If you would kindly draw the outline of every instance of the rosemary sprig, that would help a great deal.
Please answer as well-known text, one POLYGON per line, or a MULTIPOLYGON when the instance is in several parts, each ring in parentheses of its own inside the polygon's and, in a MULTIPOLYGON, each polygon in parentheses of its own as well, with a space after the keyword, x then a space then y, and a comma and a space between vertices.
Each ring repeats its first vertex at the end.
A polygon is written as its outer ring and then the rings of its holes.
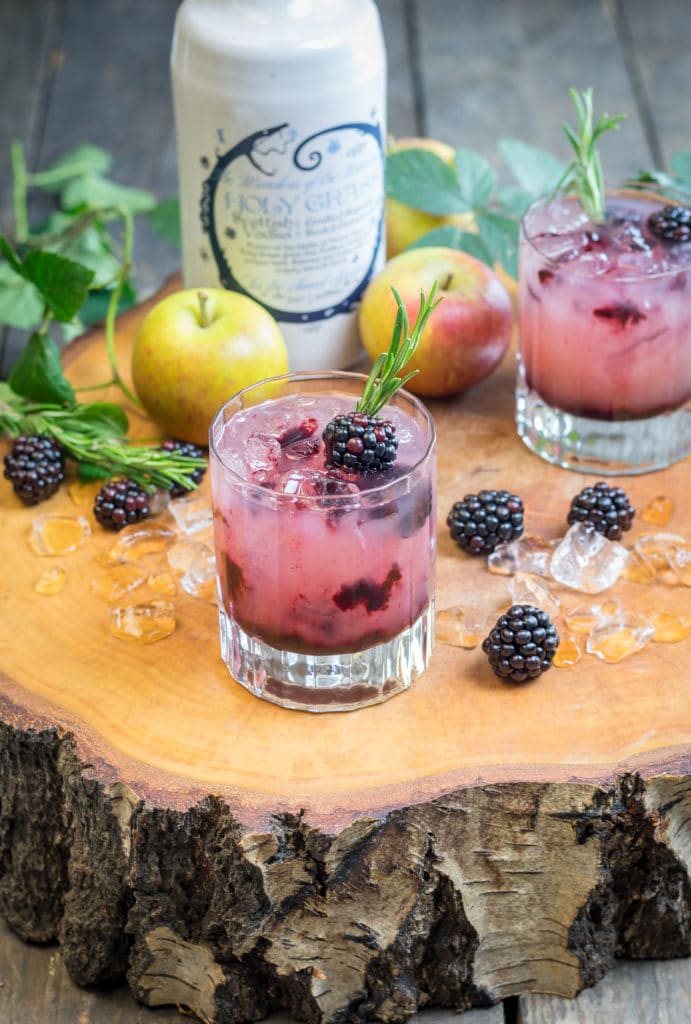
POLYGON ((78 463, 81 478, 95 479, 120 476, 132 479, 148 490, 158 487, 168 489, 175 483, 191 491, 196 485, 190 478, 195 469, 206 467, 205 459, 181 455, 176 451, 161 450, 158 444, 131 442, 108 427, 107 418, 108 412, 103 403, 95 403, 91 406, 80 403, 71 407, 32 403, 12 394, 6 385, 0 395, 0 433, 15 437, 22 433, 50 435, 63 446, 67 455, 78 463), (104 412, 106 419, 99 419, 99 412, 104 412))
POLYGON ((605 202, 604 197, 604 182, 601 163, 597 145, 599 138, 606 132, 617 128, 626 115, 601 115, 595 124, 593 110, 593 89, 589 87, 581 93, 571 87, 569 93, 576 112, 577 124, 575 130, 564 121, 562 126, 567 138, 575 153, 575 158, 566 170, 557 188, 574 187, 582 208, 595 224, 604 221, 605 202))
POLYGON ((361 398, 356 405, 356 412, 374 416, 418 371, 414 370, 402 378, 398 376, 417 348, 428 320, 434 310, 442 301, 442 297, 436 298, 438 284, 435 280, 427 299, 422 291, 419 311, 414 325, 411 331, 406 309, 398 291, 392 287, 397 306, 397 313, 388 351, 378 356, 370 372, 361 398))

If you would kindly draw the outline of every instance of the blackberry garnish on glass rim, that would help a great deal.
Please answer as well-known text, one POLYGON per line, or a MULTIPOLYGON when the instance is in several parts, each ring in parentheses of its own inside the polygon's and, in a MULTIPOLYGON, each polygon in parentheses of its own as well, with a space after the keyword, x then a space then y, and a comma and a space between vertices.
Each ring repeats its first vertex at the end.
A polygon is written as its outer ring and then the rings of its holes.
POLYGON ((437 285, 436 281, 430 291, 428 299, 421 291, 420 308, 414 325, 411 331, 406 309, 398 292, 392 288, 398 308, 389 349, 378 356, 367 379, 362 397, 354 409, 337 416, 326 425, 322 435, 325 447, 326 465, 358 473, 380 472, 391 467, 395 461, 398 444, 393 424, 376 415, 417 371, 412 371, 402 378, 398 376, 417 348, 430 315, 442 299, 436 299, 437 285))
POLYGON ((691 208, 680 205, 667 205, 649 216, 647 223, 648 227, 653 234, 669 242, 686 242, 691 241, 691 208))

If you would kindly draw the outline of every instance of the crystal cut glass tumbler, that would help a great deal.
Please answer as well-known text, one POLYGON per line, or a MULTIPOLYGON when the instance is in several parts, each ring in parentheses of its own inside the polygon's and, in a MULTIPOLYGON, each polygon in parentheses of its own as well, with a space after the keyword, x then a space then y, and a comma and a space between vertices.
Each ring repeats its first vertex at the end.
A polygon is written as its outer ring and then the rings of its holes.
POLYGON ((326 467, 321 436, 326 423, 339 413, 353 410, 366 382, 360 374, 327 372, 295 374, 269 380, 241 391, 219 410, 210 428, 210 456, 222 656, 232 676, 254 694, 285 707, 318 712, 354 709, 381 702, 407 688, 428 664, 433 645, 436 514, 436 441, 432 419, 420 401, 401 390, 379 415, 395 424, 399 441, 395 466, 379 473, 360 475, 326 467))
POLYGON ((662 468, 684 458, 691 450, 691 241, 662 239, 652 230, 649 218, 679 200, 658 188, 631 184, 607 190, 604 223, 591 223, 573 194, 559 194, 539 200, 530 207, 522 220, 519 255, 519 356, 516 417, 518 433, 529 447, 548 461, 571 469, 602 474, 635 474, 662 468))

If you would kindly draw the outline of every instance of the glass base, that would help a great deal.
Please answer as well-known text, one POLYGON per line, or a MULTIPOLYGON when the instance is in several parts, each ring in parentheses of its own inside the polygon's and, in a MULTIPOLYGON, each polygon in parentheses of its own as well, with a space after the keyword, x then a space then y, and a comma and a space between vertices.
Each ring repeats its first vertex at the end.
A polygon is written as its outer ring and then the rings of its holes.
POLYGON ((432 653, 434 633, 434 607, 432 602, 415 623, 390 641, 356 653, 319 655, 289 652, 275 648, 248 634, 219 607, 219 614, 222 657, 233 678, 257 696, 289 709, 318 712, 351 710, 382 702, 408 688, 427 666, 432 653))
POLYGON ((605 476, 642 474, 667 467, 691 453, 691 410, 688 406, 646 419, 622 421, 606 421, 572 415, 550 406, 534 391, 520 381, 520 373, 516 396, 516 423, 519 436, 532 451, 550 463, 573 470, 605 476))

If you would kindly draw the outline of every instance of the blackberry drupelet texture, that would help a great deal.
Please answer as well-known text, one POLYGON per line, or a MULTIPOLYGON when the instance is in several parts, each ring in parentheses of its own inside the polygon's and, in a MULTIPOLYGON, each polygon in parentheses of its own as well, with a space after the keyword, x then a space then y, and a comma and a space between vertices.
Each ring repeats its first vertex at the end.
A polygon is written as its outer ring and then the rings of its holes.
POLYGON ((552 660, 559 644, 559 638, 555 627, 547 613, 533 605, 515 605, 499 618, 482 645, 483 651, 487 654, 490 666, 497 676, 508 681, 520 683, 532 680, 551 667, 552 660))
POLYGON ((15 494, 27 505, 34 505, 50 497, 55 494, 64 478, 65 466, 65 456, 63 447, 49 435, 41 434, 28 435, 23 433, 16 438, 9 453, 4 457, 4 475, 12 484, 15 494))
POLYGON ((610 540, 619 540, 624 532, 630 529, 635 515, 635 510, 624 490, 620 487, 613 487, 602 481, 591 487, 586 487, 573 498, 567 517, 570 526, 580 522, 594 529, 610 540))
POLYGON ((647 224, 651 232, 664 240, 672 242, 687 242, 691 240, 691 208, 679 205, 667 205, 649 216, 647 224))
POLYGON ((96 519, 105 528, 117 531, 130 524, 139 522, 151 516, 150 496, 142 487, 133 480, 125 479, 108 481, 96 496, 93 511, 96 519))
MULTIPOLYGON (((170 452, 175 451, 179 454, 189 458, 202 458, 204 453, 202 448, 192 443, 183 442, 178 440, 166 440, 160 444, 160 450, 170 452)), ((200 467, 193 469, 188 475, 195 488, 200 485, 206 472, 206 467, 203 468, 200 467)), ((171 498, 176 498, 184 496, 191 492, 178 484, 173 484, 170 488, 170 494, 171 498)))
POLYGON ((491 553, 500 543, 505 543, 520 537, 523 532, 523 518, 524 510, 522 498, 505 490, 483 490, 476 494, 469 494, 453 505, 446 520, 451 536, 460 547, 472 554, 482 555, 491 553))
POLYGON ((338 416, 328 423, 322 434, 325 450, 327 466, 342 468, 349 471, 358 473, 379 472, 392 466, 396 457, 398 441, 395 434, 395 428, 390 422, 365 413, 352 412, 338 416))

